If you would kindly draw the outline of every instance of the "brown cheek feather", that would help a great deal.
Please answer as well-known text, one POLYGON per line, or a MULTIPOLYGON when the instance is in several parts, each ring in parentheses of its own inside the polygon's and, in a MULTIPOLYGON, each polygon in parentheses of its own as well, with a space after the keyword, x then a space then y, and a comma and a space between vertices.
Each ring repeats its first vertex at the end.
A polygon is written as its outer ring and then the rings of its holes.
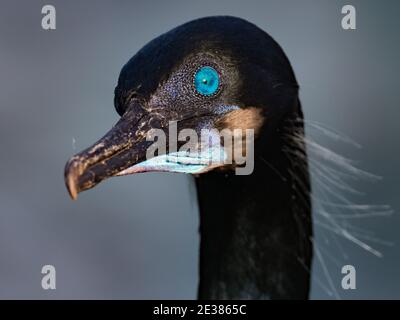
MULTIPOLYGON (((257 137, 258 133, 259 133, 261 128, 264 123, 265 119, 260 109, 255 107, 250 107, 243 109, 233 110, 226 115, 222 118, 216 123, 216 127, 218 130, 229 129, 231 130, 240 129, 242 130, 242 142, 244 150, 242 152, 243 156, 247 155, 246 140, 246 129, 254 129, 254 137, 257 137)), ((235 160, 232 165, 228 165, 218 168, 221 170, 232 170, 236 167, 235 160)), ((233 153, 231 156, 234 161, 234 155, 234 150, 231 150, 233 153)), ((221 144, 225 144, 224 143, 222 138, 221 144)))
POLYGON ((258 133, 263 124, 265 119, 260 109, 255 107, 249 107, 245 109, 234 110, 230 112, 221 119, 220 119, 216 125, 219 130, 226 128, 233 130, 236 129, 240 129, 244 130, 249 129, 254 129, 254 134, 256 137, 258 133))

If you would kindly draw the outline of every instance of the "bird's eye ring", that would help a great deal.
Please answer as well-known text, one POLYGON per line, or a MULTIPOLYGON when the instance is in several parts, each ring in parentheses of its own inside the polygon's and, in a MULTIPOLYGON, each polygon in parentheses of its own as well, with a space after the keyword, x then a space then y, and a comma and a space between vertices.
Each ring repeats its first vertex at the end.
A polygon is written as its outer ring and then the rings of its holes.
POLYGON ((211 96, 216 94, 218 90, 220 85, 220 81, 218 72, 213 68, 209 66, 204 66, 196 70, 194 77, 194 85, 196 92, 204 96, 211 96))

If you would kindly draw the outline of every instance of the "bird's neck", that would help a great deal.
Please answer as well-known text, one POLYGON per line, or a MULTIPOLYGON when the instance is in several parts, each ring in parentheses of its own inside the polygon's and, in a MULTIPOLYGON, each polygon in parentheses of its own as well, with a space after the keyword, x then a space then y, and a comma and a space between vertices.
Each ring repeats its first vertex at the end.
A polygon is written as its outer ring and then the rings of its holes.
POLYGON ((311 239, 312 229, 311 225, 308 172, 306 168, 297 168, 295 163, 283 155, 282 150, 284 146, 282 140, 263 154, 256 156, 253 174, 246 176, 240 176, 229 173, 214 171, 200 176, 196 181, 200 211, 200 233, 201 237, 199 299, 307 299, 309 291, 309 271, 312 253, 311 239), (302 189, 300 193, 295 191, 296 187, 302 189), (300 169, 305 172, 299 173, 300 169), (292 176, 295 171, 296 177, 292 176))

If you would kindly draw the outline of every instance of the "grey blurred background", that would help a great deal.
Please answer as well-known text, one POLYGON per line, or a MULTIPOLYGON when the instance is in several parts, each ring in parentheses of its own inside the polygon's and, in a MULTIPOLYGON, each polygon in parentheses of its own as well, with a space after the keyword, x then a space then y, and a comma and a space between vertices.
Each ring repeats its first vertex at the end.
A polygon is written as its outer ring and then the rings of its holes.
MULTIPOLYGON (((212 15, 235 15, 253 22, 273 36, 282 46, 292 63, 301 87, 301 97, 306 118, 326 124, 350 136, 364 147, 359 149, 326 141, 327 146, 359 162, 359 167, 384 177, 379 183, 358 182, 356 187, 367 194, 361 201, 376 204, 390 204, 395 212, 399 206, 399 93, 398 84, 399 58, 400 5, 398 1, 208 1, 21 1, 1 0, 0 5, 0 298, 76 299, 87 298, 196 298, 197 284, 198 244, 198 214, 193 182, 189 176, 176 174, 150 174, 111 179, 92 190, 82 194, 76 202, 70 201, 63 180, 64 164, 71 155, 90 145, 115 123, 118 117, 113 107, 113 92, 120 69, 127 60, 148 41, 178 25, 195 18, 212 15), (357 31, 346 31, 341 28, 341 7, 349 2, 357 8, 357 31), (46 31, 41 28, 41 7, 46 4, 55 5, 57 12, 57 30, 46 31), (55 265, 57 273, 57 289, 44 291, 41 287, 41 267, 47 264, 55 265)), ((380 259, 340 237, 335 237, 336 245, 329 244, 327 230, 316 229, 316 243, 322 249, 323 263, 318 259, 314 260, 311 299, 336 299, 332 285, 341 299, 364 298, 400 298, 399 217, 396 213, 390 217, 355 219, 354 225, 374 232, 377 238, 394 243, 390 245, 370 243, 385 255, 380 259), (357 271, 357 290, 341 290, 341 267, 345 264, 353 264, 357 271)))

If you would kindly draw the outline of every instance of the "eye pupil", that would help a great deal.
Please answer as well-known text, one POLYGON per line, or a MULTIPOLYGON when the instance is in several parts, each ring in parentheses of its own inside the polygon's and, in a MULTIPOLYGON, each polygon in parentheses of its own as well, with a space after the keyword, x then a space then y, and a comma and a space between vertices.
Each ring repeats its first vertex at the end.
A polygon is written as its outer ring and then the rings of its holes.
POLYGON ((194 82, 195 88, 197 91, 199 93, 206 96, 210 96, 216 93, 219 87, 219 77, 218 73, 214 68, 207 66, 200 68, 196 73, 194 77, 194 82))

